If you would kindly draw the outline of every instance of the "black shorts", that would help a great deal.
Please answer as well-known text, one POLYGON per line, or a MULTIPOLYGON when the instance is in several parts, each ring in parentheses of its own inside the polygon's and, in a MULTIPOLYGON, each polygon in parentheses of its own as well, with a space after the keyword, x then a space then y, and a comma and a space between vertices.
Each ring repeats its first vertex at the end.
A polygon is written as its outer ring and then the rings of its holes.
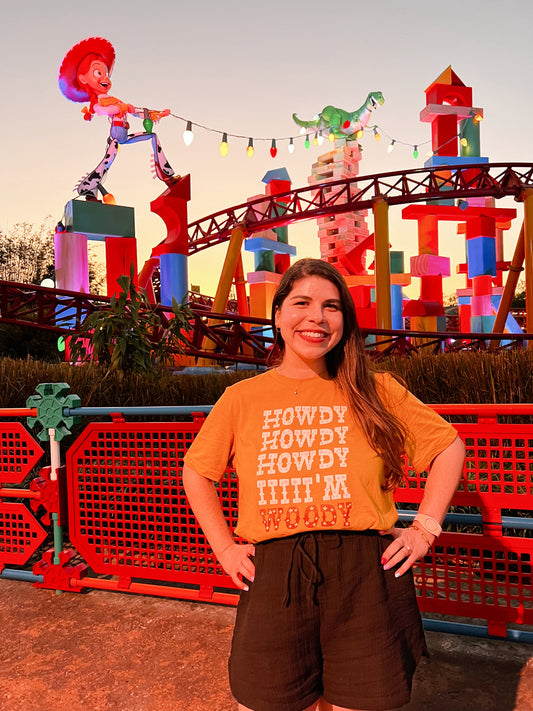
POLYGON ((249 592, 242 592, 238 607, 229 666, 231 690, 238 702, 255 711, 301 711, 314 703, 322 696, 331 704, 349 708, 382 711, 405 705, 410 699, 412 679, 418 661, 427 651, 411 571, 396 579, 393 570, 384 571, 380 561, 383 552, 392 540, 390 536, 381 537, 375 531, 349 532, 332 531, 303 534, 257 544, 255 557, 256 575, 249 592))

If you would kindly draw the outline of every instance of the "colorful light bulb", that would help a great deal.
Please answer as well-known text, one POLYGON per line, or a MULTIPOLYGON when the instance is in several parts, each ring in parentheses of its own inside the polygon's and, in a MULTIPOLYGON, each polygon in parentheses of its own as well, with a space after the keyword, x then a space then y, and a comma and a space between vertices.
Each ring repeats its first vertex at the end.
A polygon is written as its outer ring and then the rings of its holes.
POLYGON ((150 117, 150 113, 148 109, 144 107, 143 112, 143 127, 146 133, 152 133, 153 127, 153 122, 151 118, 150 117))
POLYGON ((293 138, 291 137, 289 142, 288 149, 288 150, 291 155, 294 151, 294 145, 293 138))
POLYGON ((358 129, 356 133, 356 138, 359 139, 363 137, 364 133, 363 129, 358 129))
POLYGON ((413 158, 416 159, 417 159, 419 155, 418 147, 419 146, 415 145, 413 151, 413 158))
POLYGON ((186 128, 183 134, 183 139, 186 146, 190 146, 194 138, 194 135, 192 129, 192 122, 188 120, 186 127, 186 128))
POLYGON ((333 143, 335 140, 335 136, 331 131, 328 136, 328 140, 333 143))
POLYGON ((308 149, 309 149, 310 145, 309 135, 307 133, 306 138, 304 144, 305 148, 308 149))
POLYGON ((253 137, 252 139, 250 136, 248 145, 246 150, 248 158, 249 157, 253 157, 255 151, 253 143, 253 137))
POLYGON ((395 145, 395 140, 393 139, 389 145, 387 150, 390 154, 394 149, 395 145))
POLYGON ((271 143, 270 153, 272 158, 275 158, 277 154, 277 150, 276 141, 275 139, 272 139, 272 145, 271 143))
POLYGON ((221 156, 224 157, 228 154, 229 148, 228 142, 227 139, 227 133, 223 133, 222 141, 221 142, 219 148, 221 156))
POLYGON ((374 137, 376 141, 380 141, 381 140, 381 136, 378 131, 376 125, 375 127, 374 125, 373 130, 374 137))

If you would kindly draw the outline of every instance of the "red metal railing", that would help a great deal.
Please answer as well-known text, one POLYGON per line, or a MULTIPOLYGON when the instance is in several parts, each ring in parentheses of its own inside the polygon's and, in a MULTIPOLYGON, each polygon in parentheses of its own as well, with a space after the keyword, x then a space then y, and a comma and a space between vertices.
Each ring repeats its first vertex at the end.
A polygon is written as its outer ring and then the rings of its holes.
POLYGON ((385 198, 390 206, 430 200, 491 196, 498 198, 509 195, 518 198, 522 190, 533 185, 533 163, 481 163, 474 165, 447 166, 445 172, 442 167, 430 169, 424 168, 353 177, 301 188, 270 196, 266 196, 220 211, 189 224, 189 254, 194 253, 229 240, 232 230, 239 225, 245 225, 249 233, 275 228, 297 221, 314 219, 328 215, 370 209, 374 200, 379 197, 385 198), (442 177, 449 170, 449 177, 442 177))
MULTIPOLYGON (((184 346, 184 353, 189 356, 203 358, 225 363, 265 364, 273 342, 270 320, 241 316, 236 313, 217 314, 206 309, 205 305, 192 302, 191 309, 193 315, 188 343, 184 346), (214 343, 214 349, 205 350, 205 342, 214 343)), ((0 321, 25 326, 33 326, 65 334, 69 334, 72 328, 60 319, 75 319, 77 327, 93 310, 108 308, 110 299, 106 297, 49 289, 43 287, 0 281, 0 321)), ((486 350, 491 340, 501 341, 503 348, 520 347, 526 341, 533 338, 532 334, 485 334, 475 333, 398 331, 373 329, 363 331, 363 335, 380 336, 380 350, 376 351, 373 342, 367 346, 373 357, 380 358, 423 350, 427 352, 448 352, 462 350, 486 350)), ((172 312, 170 308, 159 305, 155 308, 161 317, 162 324, 166 325, 172 312)))
MULTIPOLYGON (((90 423, 66 452, 64 475, 51 482, 47 468, 25 488, 19 488, 43 451, 19 423, 0 423, 2 454, 0 461, 0 569, 11 564, 23 567, 38 551, 46 535, 51 513, 58 515, 65 503, 68 511, 68 546, 54 562, 49 551, 33 566, 37 587, 76 591, 86 588, 103 588, 233 604, 238 599, 233 584, 215 558, 188 506, 179 478, 183 457, 204 419, 200 413, 190 422, 155 423, 115 421, 90 423)), ((456 420, 470 418, 476 421, 454 423, 467 451, 464 473, 453 504, 478 516, 478 526, 465 533, 463 523, 445 531, 425 558, 415 567, 415 579, 421 611, 487 620, 489 633, 505 637, 508 624, 533 624, 533 592, 532 573, 533 539, 502 525, 502 512, 511 510, 533 517, 533 424, 500 422, 498 416, 533 416, 533 405, 441 405, 434 408, 456 420)), ((399 509, 420 502, 427 477, 408 470, 406 482, 395 494, 399 509)), ((232 529, 236 523, 237 481, 233 472, 229 470, 218 488, 225 515, 232 529)))

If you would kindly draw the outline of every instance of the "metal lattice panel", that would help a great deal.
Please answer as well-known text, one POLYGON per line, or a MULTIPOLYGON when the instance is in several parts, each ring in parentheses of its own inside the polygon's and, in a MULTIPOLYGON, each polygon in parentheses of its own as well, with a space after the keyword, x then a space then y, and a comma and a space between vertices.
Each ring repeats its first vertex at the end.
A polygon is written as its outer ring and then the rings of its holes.
MULTIPOLYGON (((454 424, 465 445, 466 457, 463 475, 453 504, 475 506, 487 505, 518 509, 531 509, 531 496, 533 492, 533 427, 529 425, 496 424, 486 423, 481 428, 479 424, 454 424)), ((419 503, 422 497, 427 475, 425 472, 418 476, 410 469, 406 483, 396 491, 396 501, 419 503)))
POLYGON ((23 503, 0 503, 0 569, 7 564, 23 565, 39 547, 47 536, 46 532, 39 524, 23 503))
MULTIPOLYGON (((211 576, 218 585, 224 585, 225 574, 215 558, 187 502, 179 477, 185 452, 199 428, 197 423, 142 423, 104 424, 92 423, 68 452, 69 522, 70 538, 95 572, 129 577, 181 582, 209 584, 211 576)), ((236 518, 236 480, 226 477, 219 488, 225 515, 234 523, 236 518)))
POLYGON ((475 618, 480 617, 508 622, 531 624, 533 619, 532 553, 530 540, 519 538, 493 538, 467 534, 443 533, 429 555, 415 566, 415 582, 421 610, 475 618))
POLYGON ((15 422, 2 422, 0 426, 0 484, 16 484, 21 483, 40 459, 43 454, 43 450, 21 423, 15 422))

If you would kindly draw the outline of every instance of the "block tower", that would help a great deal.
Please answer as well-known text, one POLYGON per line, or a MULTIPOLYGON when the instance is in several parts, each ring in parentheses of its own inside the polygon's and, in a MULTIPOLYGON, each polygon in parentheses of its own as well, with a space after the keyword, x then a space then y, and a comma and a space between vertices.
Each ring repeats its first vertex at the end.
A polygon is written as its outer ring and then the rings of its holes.
MULTIPOLYGON (((317 219, 321 258, 332 264, 344 275, 354 272, 348 271, 343 261, 346 255, 368 238, 369 234, 366 218, 367 210, 357 212, 353 212, 323 217, 317 219)), ((359 166, 362 156, 361 149, 357 141, 336 138, 334 150, 319 156, 317 162, 313 164, 311 176, 307 179, 310 185, 321 184, 343 179, 356 177, 359 173, 359 166)), ((367 272, 361 264, 358 274, 363 274, 367 272)))
POLYGON ((107 295, 111 296, 119 290, 116 280, 122 275, 129 275, 132 267, 135 281, 137 280, 137 259, 134 216, 134 209, 126 206, 110 205, 95 201, 70 200, 65 207, 63 222, 58 225, 54 240, 55 248, 56 288, 85 293, 89 293, 88 252, 88 240, 104 241, 106 253, 106 273, 107 295))
MULTIPOLYGON (((290 265, 290 257, 296 255, 296 248, 288 244, 288 226, 283 226, 258 232, 245 240, 245 250, 254 253, 254 263, 255 271, 247 274, 247 279, 249 286, 250 315, 261 318, 270 318, 272 300, 282 275, 290 265)), ((267 171, 262 181, 266 184, 265 193, 268 197, 280 194, 279 200, 274 200, 280 207, 277 214, 283 214, 283 208, 286 204, 283 200, 283 194, 291 190, 291 180, 285 168, 267 171)), ((262 197, 262 194, 249 198, 250 202, 262 197)), ((258 219, 260 219, 262 206, 257 207, 258 219)))
MULTIPOLYGON (((439 317, 444 316, 442 278, 450 275, 450 259, 439 254, 439 223, 444 220, 457 222, 459 234, 466 235, 466 264, 459 266, 458 271, 467 274, 467 287, 457 291, 459 305, 460 327, 462 331, 491 332, 502 291, 502 270, 506 268, 503 258, 503 230, 510 228, 510 221, 517 215, 515 210, 494 207, 494 198, 482 198, 463 199, 458 206, 451 200, 428 201, 427 205, 411 205, 402 211, 403 219, 416 219, 418 227, 419 254, 411 258, 411 275, 421 279, 420 300, 408 302, 404 309, 404 315, 411 317, 411 330, 444 331, 444 321, 439 322, 439 317)), ((452 176, 454 165, 466 169, 466 176, 475 176, 479 169, 473 166, 471 174, 467 167, 489 162, 487 157, 480 157, 480 122, 483 116, 483 109, 473 107, 472 88, 465 85, 449 66, 426 90, 426 105, 420 115, 420 120, 431 124, 433 155, 425 163, 425 168, 439 168, 435 175, 445 191, 447 180, 452 176)))

